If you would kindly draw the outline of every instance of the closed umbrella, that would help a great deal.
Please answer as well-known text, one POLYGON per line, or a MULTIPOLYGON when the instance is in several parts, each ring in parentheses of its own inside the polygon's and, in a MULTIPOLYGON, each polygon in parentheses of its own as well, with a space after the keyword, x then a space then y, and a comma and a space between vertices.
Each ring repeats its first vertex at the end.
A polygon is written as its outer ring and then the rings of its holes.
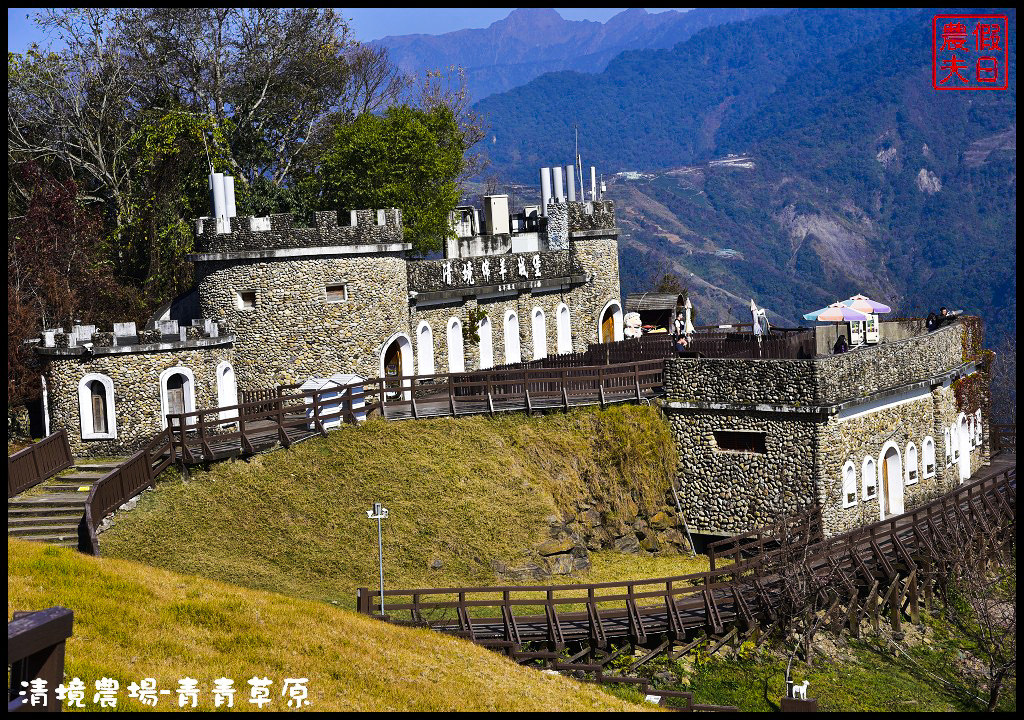
POLYGON ((684 307, 685 311, 684 334, 688 337, 693 335, 695 331, 691 318, 692 310, 692 304, 688 296, 684 307))

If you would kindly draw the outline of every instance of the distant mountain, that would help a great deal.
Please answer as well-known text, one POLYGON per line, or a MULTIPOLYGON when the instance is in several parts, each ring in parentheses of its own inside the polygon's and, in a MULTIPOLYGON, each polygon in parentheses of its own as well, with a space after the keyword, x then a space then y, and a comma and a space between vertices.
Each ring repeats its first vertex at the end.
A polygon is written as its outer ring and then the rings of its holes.
MULTIPOLYGON (((475 106, 491 118, 491 174, 535 184, 538 166, 572 162, 572 123, 579 123, 582 159, 605 172, 624 232, 620 245, 623 292, 645 290, 668 267, 688 281, 701 323, 744 318, 751 297, 769 309, 775 321, 794 326, 803 313, 859 291, 891 303, 897 313, 920 314, 943 305, 984 316, 991 337, 1006 336, 1015 328, 1016 257, 1015 83, 1007 91, 937 92, 931 86, 931 22, 936 10, 804 10, 704 30, 669 51, 631 51, 617 57, 602 74, 552 73, 475 106)), ((1009 46, 1015 47, 1015 12, 1010 10, 1009 46)), ((1010 52, 1010 78, 1016 78, 1016 57, 1010 52)))
POLYGON ((687 12, 669 11, 652 14, 638 8, 623 11, 604 23, 566 20, 551 8, 522 8, 484 29, 467 29, 439 35, 390 36, 371 42, 372 46, 388 48, 393 61, 405 72, 421 75, 424 70, 456 65, 466 68, 472 97, 478 99, 519 86, 546 72, 565 70, 600 72, 617 55, 628 49, 669 48, 704 28, 786 11, 772 8, 696 9, 687 12))

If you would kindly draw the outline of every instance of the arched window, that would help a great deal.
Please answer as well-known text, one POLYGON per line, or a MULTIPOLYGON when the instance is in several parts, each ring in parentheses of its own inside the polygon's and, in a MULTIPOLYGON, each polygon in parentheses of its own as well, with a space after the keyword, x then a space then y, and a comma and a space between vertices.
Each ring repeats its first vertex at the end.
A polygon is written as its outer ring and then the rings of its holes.
POLYGON ((929 478, 934 476, 936 471, 935 464, 935 454, 934 441, 932 437, 926 436, 923 441, 922 446, 922 456, 923 478, 929 478))
POLYGON ((974 424, 975 434, 975 445, 980 447, 983 443, 983 433, 982 412, 980 408, 976 411, 974 424))
POLYGON ((962 439, 961 441, 958 423, 954 423, 950 428, 951 463, 959 461, 962 439))
POLYGON ((534 307, 531 312, 532 341, 533 349, 533 360, 547 358, 546 331, 546 322, 544 313, 542 309, 538 307, 534 307))
POLYGON ((102 439, 113 439, 117 438, 113 383, 109 376, 93 373, 89 373, 80 380, 78 388, 81 436, 83 440, 102 439))
POLYGON ((877 478, 876 465, 874 459, 870 457, 866 457, 862 464, 862 486, 863 500, 874 499, 877 495, 877 478))
POLYGON ((521 358, 518 317, 515 312, 510 310, 506 313, 504 321, 504 351, 505 355, 504 360, 506 364, 521 363, 521 358))
POLYGON ((952 461, 951 432, 950 428, 944 428, 944 446, 945 466, 949 466, 952 461))
POLYGON ((853 462, 848 460, 844 466, 842 472, 842 480, 843 508, 851 507, 857 504, 857 475, 855 466, 853 462))
POLYGON ((417 333, 418 375, 431 375, 435 373, 433 336, 431 326, 425 321, 421 321, 418 328, 417 333))
MULTIPOLYGON (((218 365, 216 374, 217 382, 218 407, 228 407, 238 405, 236 380, 233 368, 226 360, 218 365)), ((238 409, 222 410, 219 414, 220 419, 228 419, 237 417, 238 409)))
POLYGON ((492 324, 489 317, 485 316, 479 322, 478 327, 480 363, 478 368, 483 369, 491 368, 494 364, 493 347, 493 339, 492 324))
POLYGON ((448 353, 448 365, 450 373, 460 373, 465 371, 465 365, 462 330, 462 323, 458 318, 452 317, 448 322, 447 331, 448 353))
MULTIPOLYGON (((191 370, 181 366, 170 368, 162 372, 160 376, 161 407, 162 427, 168 427, 168 415, 179 415, 183 413, 189 413, 195 411, 195 379, 191 370)), ((195 424, 195 416, 186 419, 186 424, 195 424)), ((171 426, 178 426, 178 418, 174 418, 171 426)))
POLYGON ((907 446, 905 456, 905 485, 910 485, 918 482, 919 477, 918 464, 917 449, 914 443, 910 442, 907 446))
POLYGON ((556 310, 557 336, 556 349, 558 354, 572 353, 572 344, 570 314, 568 307, 564 303, 560 303, 556 310))

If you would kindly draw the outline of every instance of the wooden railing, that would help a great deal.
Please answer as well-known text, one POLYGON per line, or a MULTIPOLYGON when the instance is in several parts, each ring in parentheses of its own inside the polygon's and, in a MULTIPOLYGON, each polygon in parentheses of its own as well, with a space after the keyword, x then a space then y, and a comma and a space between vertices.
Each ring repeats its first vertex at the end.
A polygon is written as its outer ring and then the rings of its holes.
POLYGON ((155 480, 160 473, 176 460, 172 432, 168 429, 159 433, 141 450, 134 454, 94 484, 86 500, 83 520, 79 530, 79 546, 82 551, 99 556, 99 548, 96 530, 99 521, 115 509, 147 488, 155 486, 155 480))
POLYGON ((993 424, 990 426, 991 448, 991 452, 993 456, 1003 451, 1015 452, 1015 425, 1003 424, 993 424))
POLYGON ((814 507, 772 525, 752 530, 709 543, 706 548, 710 569, 715 570, 717 566, 736 562, 744 557, 763 553, 766 548, 770 549, 778 546, 779 538, 784 537, 794 540, 802 540, 805 536, 808 540, 815 541, 823 538, 823 528, 818 508, 814 507))
POLYGON ((8 712, 34 711, 39 712, 55 712, 61 710, 61 703, 56 697, 56 689, 64 680, 65 641, 72 636, 73 611, 60 607, 53 607, 46 610, 32 613, 15 613, 14 619, 8 624, 8 655, 9 677, 8 712), (45 681, 45 702, 32 699, 31 688, 26 685, 37 678, 45 681))
POLYGON ((12 497, 30 488, 63 470, 73 466, 74 462, 66 433, 63 429, 8 457, 8 497, 12 497))
MULTIPOLYGON (((408 614, 409 621, 460 635, 491 647, 517 647, 528 641, 546 641, 561 644, 575 639, 604 647, 611 638, 626 638, 643 645, 648 635, 665 633, 682 639, 687 629, 707 630, 708 635, 722 631, 724 617, 749 625, 771 611, 778 578, 767 574, 774 556, 792 548, 764 546, 761 554, 714 570, 671 577, 573 585, 434 588, 384 590, 385 611, 391 620, 408 614)), ((833 537, 806 544, 802 557, 809 568, 828 573, 837 565, 848 572, 846 590, 870 584, 875 575, 892 580, 897 564, 915 568, 916 558, 927 557, 930 547, 949 542, 944 535, 950 523, 962 518, 980 528, 990 528, 1015 514, 1015 467, 976 480, 909 512, 833 537)), ((381 617, 380 591, 362 588, 357 591, 357 612, 381 617)))
POLYGON ((300 393, 282 394, 273 399, 167 415, 175 445, 186 464, 205 462, 230 455, 249 454, 268 444, 290 445, 296 437, 315 433, 326 434, 326 427, 337 422, 354 423, 359 418, 375 413, 391 419, 446 415, 487 414, 510 410, 565 409, 579 405, 643 399, 663 384, 663 359, 613 365, 575 366, 556 368, 529 367, 507 370, 375 378, 360 383, 300 393))

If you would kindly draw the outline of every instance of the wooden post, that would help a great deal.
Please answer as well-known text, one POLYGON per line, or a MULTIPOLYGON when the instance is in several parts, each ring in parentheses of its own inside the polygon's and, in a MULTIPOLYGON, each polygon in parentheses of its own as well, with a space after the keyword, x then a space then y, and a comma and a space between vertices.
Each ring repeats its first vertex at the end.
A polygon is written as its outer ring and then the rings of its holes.
POLYGON ((891 584, 889 589, 885 595, 890 606, 890 624, 894 632, 901 632, 902 622, 901 603, 900 598, 901 596, 899 578, 898 575, 891 584))
POLYGON ((919 603, 918 599, 917 576, 917 571, 916 569, 911 572, 906 581, 904 594, 909 595, 910 611, 911 620, 915 624, 920 624, 919 603))

